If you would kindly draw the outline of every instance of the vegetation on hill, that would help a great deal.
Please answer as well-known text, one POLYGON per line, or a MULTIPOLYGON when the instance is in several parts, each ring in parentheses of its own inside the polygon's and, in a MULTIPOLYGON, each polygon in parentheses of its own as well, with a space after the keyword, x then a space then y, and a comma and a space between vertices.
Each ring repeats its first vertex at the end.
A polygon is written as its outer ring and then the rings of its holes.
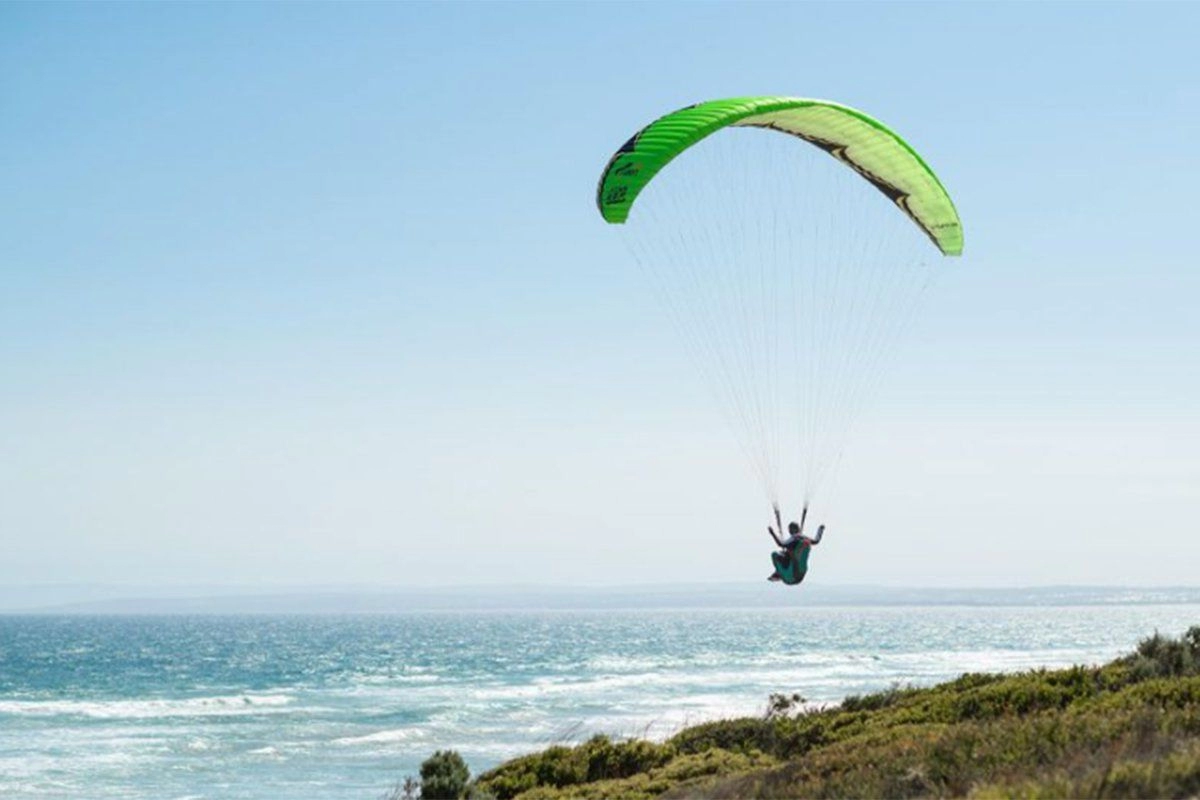
POLYGON ((774 696, 765 716, 716 721, 684 729, 665 742, 615 741, 599 735, 575 747, 556 746, 505 763, 479 776, 465 791, 469 797, 526 800, 682 798, 959 797, 1200 797, 1200 625, 1176 640, 1156 634, 1140 643, 1135 652, 1103 666, 1034 671, 1013 675, 969 674, 933 688, 894 688, 875 694, 848 697, 836 707, 804 711, 798 697, 774 696))

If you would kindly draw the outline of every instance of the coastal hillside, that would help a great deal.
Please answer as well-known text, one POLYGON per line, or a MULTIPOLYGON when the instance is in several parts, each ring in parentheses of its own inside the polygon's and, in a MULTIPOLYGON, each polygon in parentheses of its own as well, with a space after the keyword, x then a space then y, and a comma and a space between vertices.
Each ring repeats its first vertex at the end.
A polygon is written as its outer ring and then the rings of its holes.
POLYGON ((847 697, 838 707, 806 709, 800 695, 775 695, 763 716, 717 721, 687 728, 661 743, 638 740, 614 741, 601 735, 575 747, 555 746, 505 763, 479 776, 468 788, 469 797, 530 800, 577 798, 663 798, 976 797, 1195 797, 1200 795, 1200 625, 1174 640, 1157 634, 1141 642, 1133 653, 1102 666, 1033 671, 1014 675, 970 674, 931 688, 893 688, 877 694, 847 697))

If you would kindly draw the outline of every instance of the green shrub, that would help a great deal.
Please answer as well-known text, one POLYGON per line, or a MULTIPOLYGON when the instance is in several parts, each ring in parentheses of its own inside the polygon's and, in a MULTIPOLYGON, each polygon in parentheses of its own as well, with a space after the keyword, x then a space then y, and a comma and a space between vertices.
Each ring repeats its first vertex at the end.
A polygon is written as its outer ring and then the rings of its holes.
POLYGON ((699 790, 717 777, 770 767, 777 762, 762 754, 749 755, 719 750, 710 750, 703 753, 676 757, 667 764, 623 778, 598 781, 570 787, 538 787, 521 796, 521 800, 610 800, 615 797, 624 800, 647 800, 679 793, 686 797, 705 796, 708 789, 699 790))
POLYGON ((582 757, 586 759, 586 782, 624 778, 640 772, 645 772, 669 762, 675 754, 673 748, 640 740, 633 740, 614 743, 605 736, 598 734, 579 748, 582 757))
POLYGON ((596 735, 578 747, 553 746, 540 753, 511 761, 481 776, 476 784, 492 793, 500 800, 506 800, 539 787, 561 788, 581 785, 598 781, 618 779, 645 772, 669 762, 676 754, 673 747, 639 740, 614 742, 606 736, 596 735))
POLYGON ((422 763, 420 767, 422 800, 456 800, 463 794, 469 779, 469 770, 463 759, 455 750, 445 750, 436 752, 422 763))
POLYGON ((840 707, 846 711, 873 711, 892 706, 902 699, 918 691, 912 687, 904 687, 898 683, 894 683, 886 691, 865 695, 850 695, 843 700, 840 707))
POLYGON ((706 723, 683 730, 667 741, 680 754, 692 754, 714 749, 719 749, 745 753, 754 750, 772 753, 778 741, 776 721, 756 718, 740 718, 706 723))
POLYGON ((1178 640, 1162 636, 1158 632, 1138 643, 1135 653, 1117 661, 1128 667, 1137 680, 1144 680, 1161 677, 1200 675, 1200 626, 1193 626, 1178 640))
POLYGON ((769 696, 767 708, 764 715, 765 719, 770 720, 789 717, 802 711, 806 699, 800 694, 795 692, 790 694, 784 693, 773 693, 769 696))

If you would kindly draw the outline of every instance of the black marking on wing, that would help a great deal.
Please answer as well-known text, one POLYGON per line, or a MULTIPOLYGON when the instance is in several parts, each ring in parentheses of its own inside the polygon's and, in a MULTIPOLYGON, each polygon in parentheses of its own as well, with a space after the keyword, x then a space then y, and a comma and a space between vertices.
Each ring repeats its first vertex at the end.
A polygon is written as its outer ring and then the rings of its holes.
POLYGON ((771 122, 764 123, 741 123, 748 127, 756 127, 769 129, 797 137, 823 150, 855 171, 889 199, 925 233, 936 246, 941 247, 932 229, 915 216, 910 206, 910 195, 869 170, 851 158, 848 153, 848 145, 786 128, 771 122))
MULTIPOLYGON (((610 191, 606 197, 603 190, 604 185, 619 159, 624 155, 635 151, 640 138, 650 126, 646 126, 632 136, 612 155, 601 174, 596 191, 596 206, 602 210, 605 205, 609 205, 623 201, 626 194, 624 190, 620 192, 610 191)), ((629 175, 628 164, 626 164, 616 171, 618 175, 629 175)), ((633 169, 634 175, 640 167, 633 169)))

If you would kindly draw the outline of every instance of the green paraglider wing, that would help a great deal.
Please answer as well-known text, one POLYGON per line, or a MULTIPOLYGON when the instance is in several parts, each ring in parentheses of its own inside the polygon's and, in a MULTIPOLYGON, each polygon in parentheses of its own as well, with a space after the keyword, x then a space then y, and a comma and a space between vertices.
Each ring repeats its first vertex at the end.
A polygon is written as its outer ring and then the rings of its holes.
POLYGON ((857 110, 829 101, 783 97, 751 97, 710 101, 694 105, 659 118, 631 138, 611 158, 600 179, 596 200, 603 218, 612 224, 625 222, 639 193, 674 157, 711 134, 730 126, 759 127, 791 134, 821 148, 854 170, 889 198, 926 233, 944 255, 961 255, 964 235, 954 204, 934 172, 911 146, 882 123, 857 110))

